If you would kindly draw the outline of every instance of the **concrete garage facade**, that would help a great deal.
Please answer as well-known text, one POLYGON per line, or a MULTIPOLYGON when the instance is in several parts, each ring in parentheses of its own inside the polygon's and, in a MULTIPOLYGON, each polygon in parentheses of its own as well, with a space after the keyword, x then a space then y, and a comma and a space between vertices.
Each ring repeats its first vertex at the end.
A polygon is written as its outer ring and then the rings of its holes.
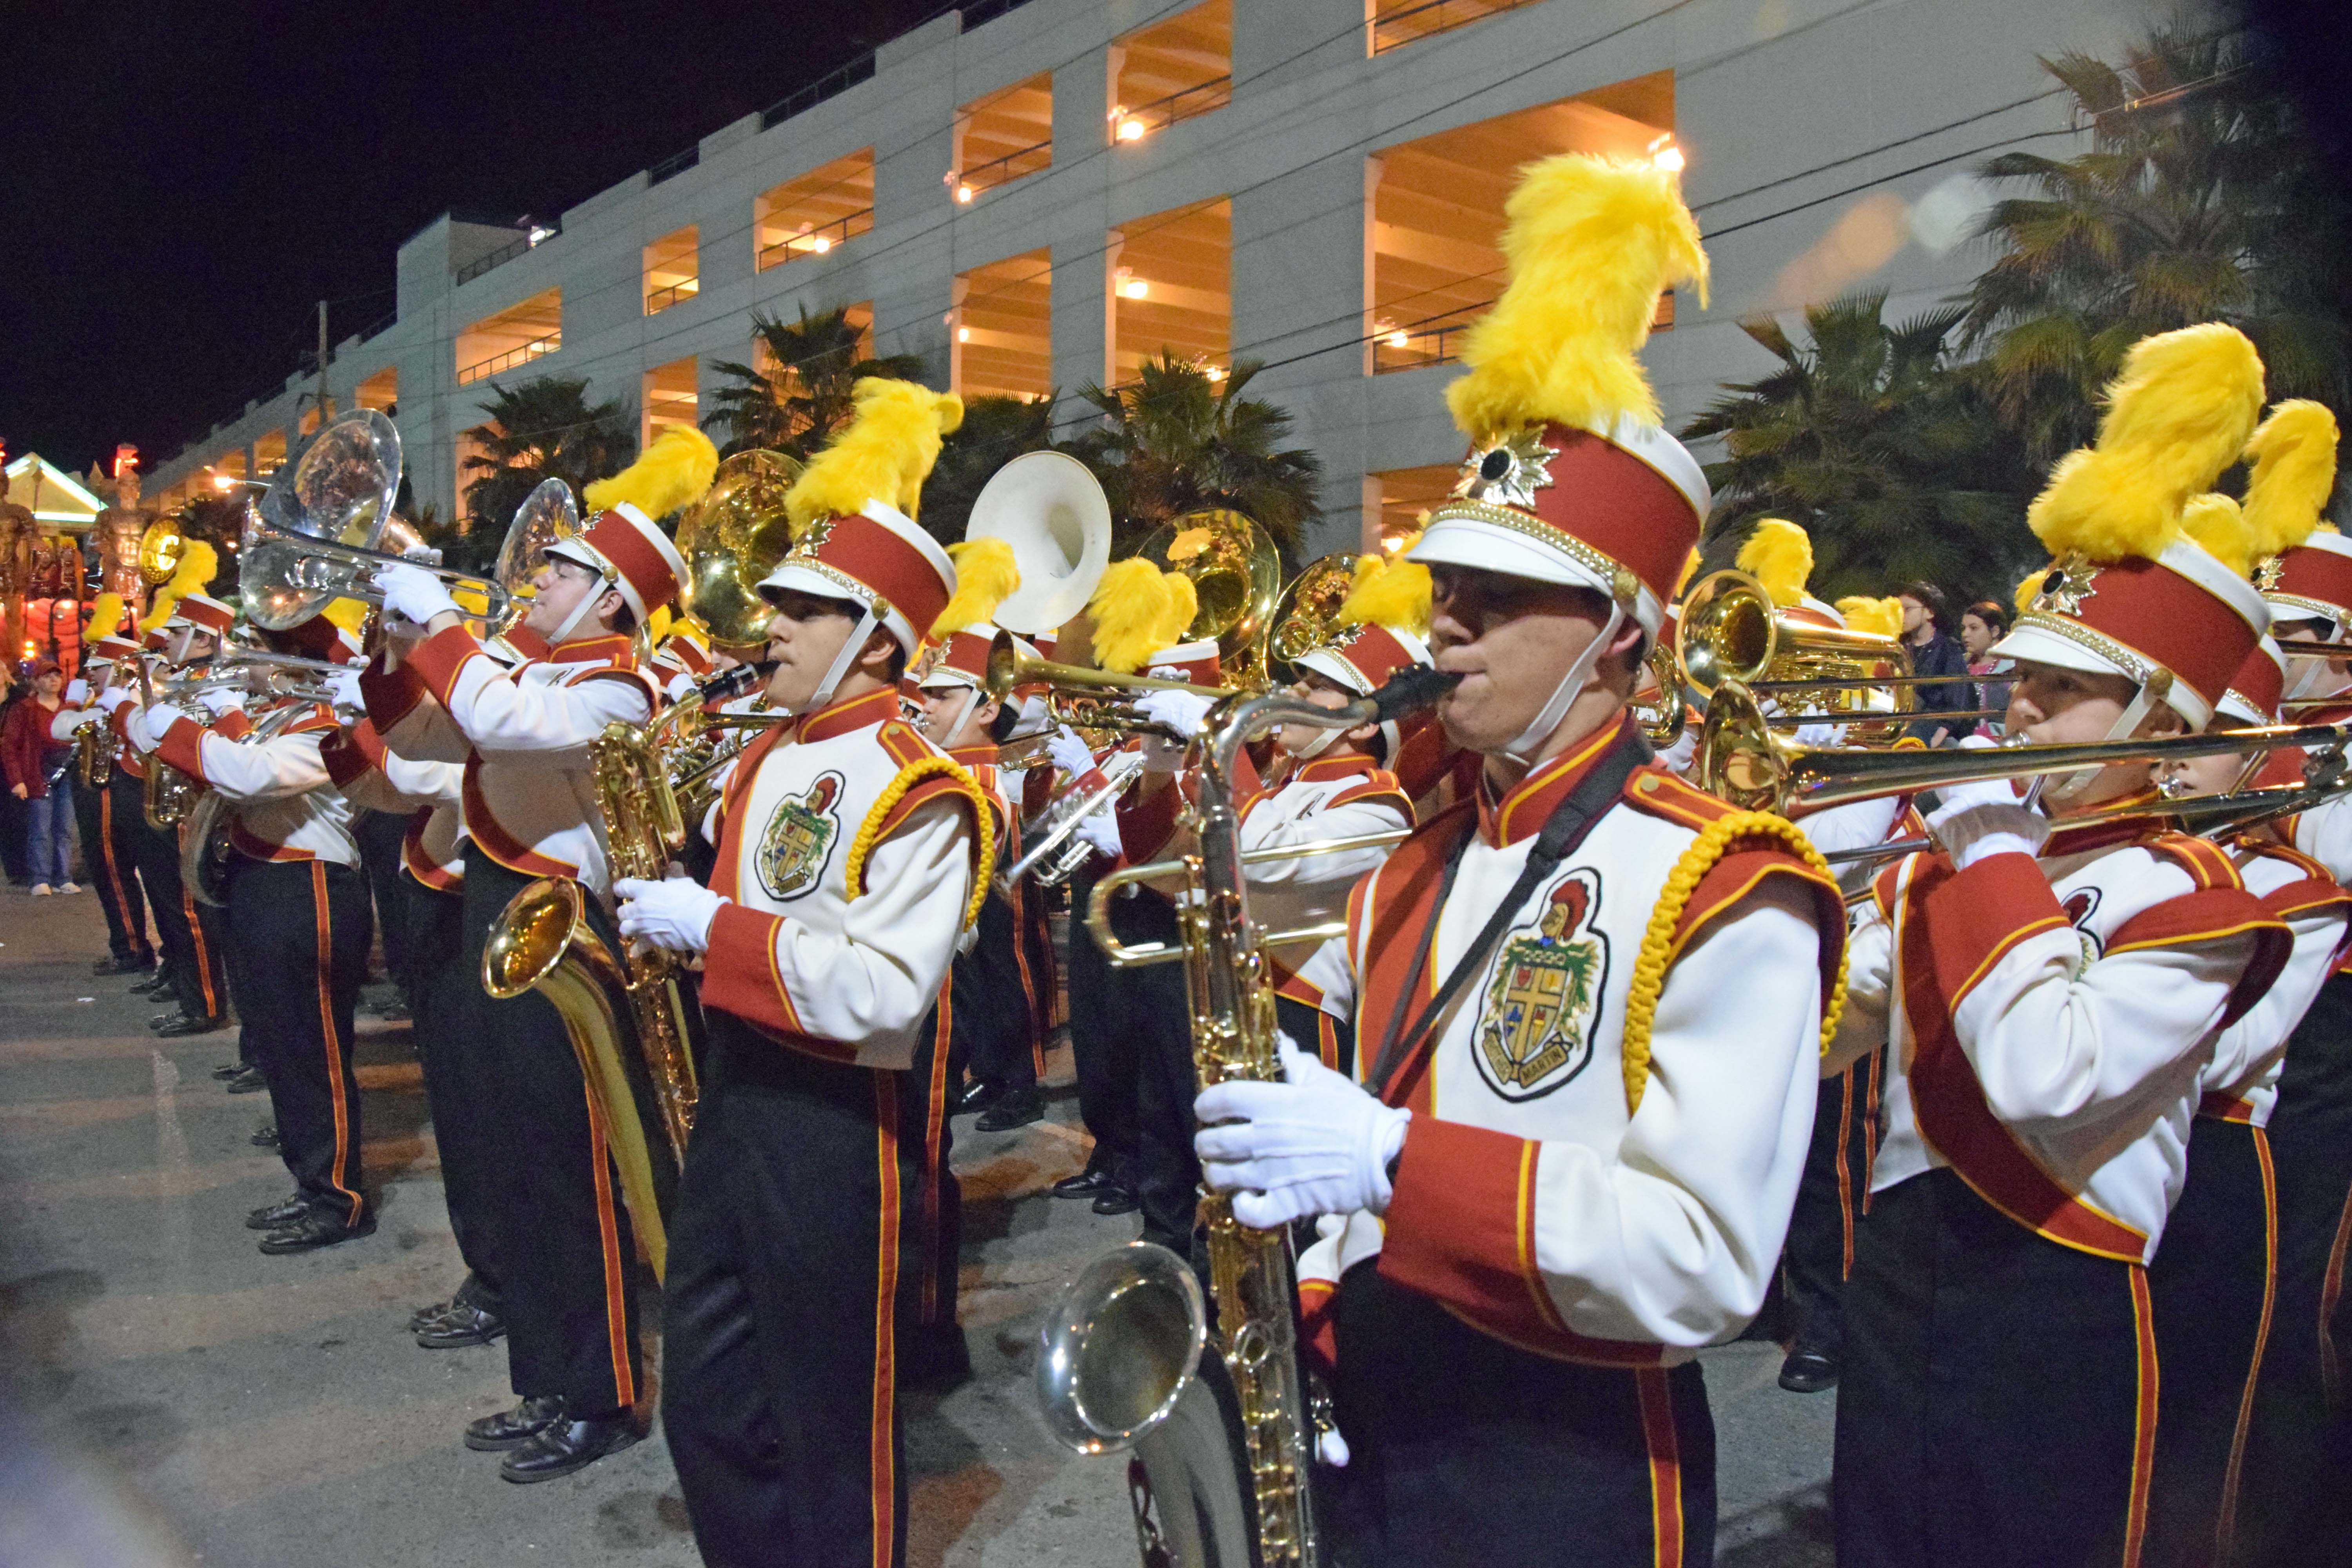
MULTIPOLYGON (((708 406, 718 362, 751 359, 751 316, 856 307, 878 353, 919 354, 936 384, 1060 388, 1120 381, 1167 337, 1215 370, 1241 357, 1268 364, 1253 388, 1288 407, 1328 473, 1313 551, 1361 547, 1418 503, 1460 451, 1441 398, 1460 327, 1498 287, 1500 200, 1512 164, 1570 145, 1678 159, 1715 265, 1711 306, 1678 298, 1647 356, 1672 422, 1769 363, 1736 329, 1742 314, 1794 308, 1857 286, 1888 289, 1897 319, 1965 285, 1987 258, 1968 232, 1989 196, 1968 171, 2008 145, 2064 154, 2080 142, 2037 56, 2114 50, 2150 19, 2133 0, 1002 0, 934 18, 842 74, 550 219, 445 215, 399 247, 395 317, 336 346, 327 374, 333 405, 393 407, 405 442, 415 503, 457 512, 463 432, 494 385, 542 374, 588 377, 594 398, 624 397, 654 426, 708 406)), ((158 468, 149 491, 173 500, 222 479, 267 472, 315 417, 316 375, 306 369, 158 468)))

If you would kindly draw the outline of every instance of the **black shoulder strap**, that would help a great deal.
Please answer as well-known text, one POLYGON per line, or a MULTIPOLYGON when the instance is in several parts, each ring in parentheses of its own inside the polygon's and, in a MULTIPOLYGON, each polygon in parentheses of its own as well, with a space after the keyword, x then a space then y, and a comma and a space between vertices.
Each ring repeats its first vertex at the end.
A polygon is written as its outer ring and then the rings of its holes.
POLYGON ((1632 773, 1650 761, 1653 753, 1639 731, 1629 727, 1622 739, 1604 754, 1552 812, 1532 847, 1515 883, 1493 910, 1484 927, 1422 1012, 1407 1026, 1404 1021, 1417 977, 1429 961, 1434 936, 1471 834, 1465 834, 1448 856, 1433 910, 1421 934, 1412 963, 1366 1085, 1384 1097, 1397 1070, 1413 1057, 1425 1036, 1486 961, 1531 893, 1580 844, 1622 792, 1632 773))

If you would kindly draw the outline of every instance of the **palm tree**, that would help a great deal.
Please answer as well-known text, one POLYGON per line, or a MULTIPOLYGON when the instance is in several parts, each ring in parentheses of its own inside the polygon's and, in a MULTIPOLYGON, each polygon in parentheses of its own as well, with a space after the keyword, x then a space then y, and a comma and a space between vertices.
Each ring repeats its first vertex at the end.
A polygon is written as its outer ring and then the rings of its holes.
POLYGON ((721 456, 753 448, 776 449, 804 459, 814 454, 850 416, 854 384, 866 375, 920 379, 924 366, 919 356, 864 357, 865 331, 848 320, 846 308, 811 315, 803 305, 797 322, 754 312, 753 331, 771 368, 764 370, 737 362, 719 362, 712 368, 730 382, 713 392, 714 411, 700 421, 706 428, 726 432, 721 456))
POLYGON ((1706 468, 1717 500, 1704 542, 1707 565, 1727 565, 1757 519, 1785 517, 1810 530, 1816 557, 1811 590, 1824 599, 1853 593, 1886 594, 1898 582, 1922 580, 1980 594, 2010 582, 2036 554, 2022 515, 2033 482, 2019 445, 2002 427, 1985 395, 1954 370, 1948 346, 1964 311, 1952 305, 1895 326, 1883 322, 1884 293, 1863 293, 1806 309, 1811 347, 1801 347, 1769 316, 1741 321, 1742 331, 1781 362, 1772 374, 1735 385, 1681 432, 1686 439, 1721 437, 1727 456, 1706 468))
POLYGON ((977 396, 966 404, 961 426, 943 439, 940 453, 922 489, 919 522, 933 537, 945 543, 961 541, 973 502, 988 480, 1011 458, 1051 447, 1055 395, 1050 393, 1041 400, 995 395, 977 396))
POLYGON ((1968 293, 1961 344, 1982 352, 1980 374, 2004 419, 2025 437, 2033 457, 2046 462, 2095 435, 2097 395, 2138 337, 2207 321, 2227 321, 2246 331, 2264 356, 2271 396, 2314 396, 2341 408, 2352 385, 2352 334, 2329 293, 2345 237, 2339 170, 2315 168, 2308 132, 2240 35, 2208 36, 2176 27, 2155 31, 2120 68, 2075 53, 2042 63, 2072 97, 2075 121, 2090 129, 2091 150, 2069 160, 2011 151, 1984 167, 1990 179, 2029 183, 2035 193, 1998 202, 1980 226, 2003 250, 1968 293))
POLYGON ((631 412, 619 399, 591 405, 587 397, 588 380, 550 375, 494 389, 488 401, 478 405, 488 420, 462 433, 477 450, 464 461, 469 478, 463 489, 469 531, 478 526, 500 539, 514 511, 535 486, 550 477, 563 479, 577 497, 592 481, 619 471, 635 455, 636 442, 631 412))
POLYGON ((1113 555, 1131 551, 1151 529, 1186 512, 1205 508, 1228 508, 1250 516, 1266 529, 1287 560, 1296 558, 1306 526, 1319 514, 1315 499, 1323 467, 1311 449, 1278 447, 1294 420, 1278 405, 1242 395, 1262 367, 1258 362, 1238 361, 1220 382, 1197 364, 1165 353, 1142 364, 1138 382, 1108 389, 1090 384, 1078 395, 1103 416, 1104 423, 1063 445, 1087 464, 1104 483, 1115 521, 1113 555))

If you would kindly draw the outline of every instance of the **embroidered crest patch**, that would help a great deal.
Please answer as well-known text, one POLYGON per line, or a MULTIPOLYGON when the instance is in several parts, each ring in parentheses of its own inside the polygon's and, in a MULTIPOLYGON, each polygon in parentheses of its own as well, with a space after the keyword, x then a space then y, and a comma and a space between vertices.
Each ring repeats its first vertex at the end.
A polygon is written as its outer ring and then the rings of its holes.
POLYGON ((1599 873, 1580 868, 1554 887, 1532 926, 1521 927, 1503 945, 1489 983, 1477 1032, 1475 1059, 1490 1088, 1508 1100, 1528 1100, 1546 1095, 1574 1079, 1591 1060, 1609 963, 1608 937, 1591 925, 1601 896, 1599 873))
POLYGON ((773 899, 793 900, 815 887, 838 834, 838 821, 832 809, 842 795, 844 782, 840 773, 826 773, 814 781, 802 795, 786 795, 774 809, 764 829, 755 861, 761 887, 773 899))
POLYGON ((2104 945, 2101 939, 2089 926, 2099 907, 2102 890, 2095 887, 2086 887, 2074 891, 2063 901, 2064 911, 2076 934, 2081 947, 2080 961, 2074 971, 2076 979, 2104 954, 2104 945))

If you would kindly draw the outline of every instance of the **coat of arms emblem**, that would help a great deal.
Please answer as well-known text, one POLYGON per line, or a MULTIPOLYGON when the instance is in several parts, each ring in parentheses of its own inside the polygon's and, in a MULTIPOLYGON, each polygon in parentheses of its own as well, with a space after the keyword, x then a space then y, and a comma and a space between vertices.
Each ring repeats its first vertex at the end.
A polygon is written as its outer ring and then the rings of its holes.
POLYGON ((786 795, 772 812, 764 829, 755 862, 761 887, 772 898, 781 900, 795 898, 814 889, 819 879, 839 828, 832 809, 842 794, 843 781, 839 773, 824 773, 798 795, 786 795))
POLYGON ((1579 868, 1552 889, 1532 929, 1523 928, 1504 944, 1489 982, 1477 1035, 1475 1057, 1486 1081, 1505 1099, 1522 1101, 1546 1095, 1576 1077, 1591 1060, 1609 959, 1608 938, 1589 924, 1600 900, 1599 873, 1579 868))

